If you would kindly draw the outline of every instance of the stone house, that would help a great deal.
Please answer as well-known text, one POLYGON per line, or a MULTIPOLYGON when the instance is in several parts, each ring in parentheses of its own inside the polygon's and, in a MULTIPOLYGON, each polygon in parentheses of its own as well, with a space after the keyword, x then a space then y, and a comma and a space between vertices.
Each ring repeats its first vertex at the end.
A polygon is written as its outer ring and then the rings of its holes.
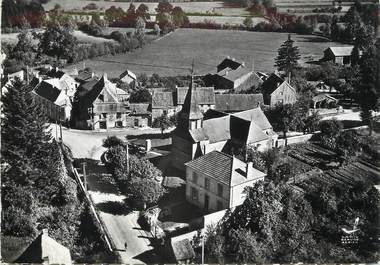
POLYGON ((66 122, 70 120, 72 107, 71 100, 70 96, 66 94, 66 90, 61 87, 61 83, 56 79, 49 79, 41 81, 31 92, 37 102, 41 103, 42 108, 48 117, 54 121, 62 122, 66 122))
POLYGON ((242 91, 246 91, 252 88, 258 88, 262 83, 262 79, 256 74, 252 68, 245 66, 244 62, 239 62, 232 58, 226 57, 217 67, 217 73, 213 75, 209 76, 208 81, 205 83, 211 82, 211 83, 217 91, 233 91, 237 92, 242 91))
MULTIPOLYGON (((337 64, 343 65, 347 65, 351 64, 351 55, 354 47, 352 46, 344 46, 342 47, 330 47, 325 50, 324 51, 324 56, 323 60, 327 61, 331 61, 337 64)), ((359 54, 361 55, 361 51, 359 54)))
POLYGON ((269 77, 262 85, 262 90, 264 98, 264 105, 274 106, 279 103, 286 104, 294 104, 297 100, 297 94, 295 89, 285 80, 279 76, 275 72, 269 76, 269 77))
POLYGON ((252 162, 246 163, 231 155, 218 151, 213 151, 196 159, 186 163, 186 200, 191 203, 209 212, 216 212, 228 208, 232 208, 242 204, 245 198, 244 187, 252 186, 256 181, 263 180, 266 174, 252 167, 252 162))
POLYGON ((129 88, 134 89, 136 87, 137 83, 137 78, 135 74, 128 69, 122 73, 119 77, 119 78, 122 82, 126 83, 131 87, 129 88))
POLYGON ((116 87, 116 85, 109 81, 106 74, 105 74, 99 79, 95 77, 89 79, 84 83, 79 86, 73 105, 73 122, 75 127, 83 129, 104 129, 118 127, 123 127, 127 126, 127 117, 130 111, 129 110, 128 104, 125 100, 125 91, 122 90, 116 87))
POLYGON ((129 114, 127 117, 126 127, 145 127, 149 125, 150 125, 150 119, 151 113, 149 110, 150 104, 148 103, 129 103, 129 114))

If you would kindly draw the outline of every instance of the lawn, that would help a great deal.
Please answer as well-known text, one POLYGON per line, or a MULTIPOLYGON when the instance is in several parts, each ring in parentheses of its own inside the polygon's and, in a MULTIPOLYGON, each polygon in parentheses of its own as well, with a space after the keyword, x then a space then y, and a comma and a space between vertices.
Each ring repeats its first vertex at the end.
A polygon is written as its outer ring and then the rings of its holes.
MULTIPOLYGON (((193 58, 195 62, 195 74, 205 74, 216 70, 216 66, 225 56, 230 56, 242 61, 251 67, 253 58, 255 70, 267 72, 274 72, 274 59, 280 46, 287 38, 287 33, 254 32, 225 30, 178 29, 174 32, 159 39, 141 49, 121 55, 104 57, 88 60, 85 65, 91 65, 94 70, 99 73, 106 72, 112 77, 117 76, 127 68, 138 74, 145 73, 149 75, 153 73, 157 73, 164 76, 183 75, 189 74, 193 58)), ((308 61, 317 60, 323 56, 323 50, 330 46, 339 44, 325 41, 319 37, 310 35, 292 35, 296 45, 300 48, 302 65, 308 61)), ((75 67, 81 67, 84 63, 78 63, 75 67)), ((67 67, 72 69, 75 65, 67 67)))

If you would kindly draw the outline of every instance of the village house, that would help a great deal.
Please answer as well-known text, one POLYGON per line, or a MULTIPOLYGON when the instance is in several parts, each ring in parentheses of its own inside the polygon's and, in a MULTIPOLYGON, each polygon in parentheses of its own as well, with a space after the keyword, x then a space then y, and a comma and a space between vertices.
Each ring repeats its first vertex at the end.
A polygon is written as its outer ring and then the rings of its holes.
POLYGON ((118 127, 125 127, 127 124, 127 118, 129 111, 128 103, 126 101, 126 92, 116 87, 116 85, 109 81, 106 74, 105 74, 99 79, 95 77, 80 85, 73 105, 73 122, 75 127, 83 129, 104 129, 118 127))
POLYGON ((216 91, 222 91, 229 92, 234 91, 236 92, 249 90, 253 88, 258 88, 262 83, 262 79, 254 72, 253 67, 251 68, 247 67, 243 62, 239 62, 232 58, 226 57, 217 67, 217 73, 213 75, 206 78, 207 79, 206 83, 211 83, 214 87, 216 91))
POLYGON ((79 82, 78 82, 72 77, 56 67, 57 68, 51 68, 46 74, 47 77, 51 79, 57 79, 59 82, 61 87, 70 98, 73 99, 75 93, 79 85, 79 82))
MULTIPOLYGON (((351 64, 351 55, 354 47, 352 46, 343 46, 341 47, 330 47, 325 50, 324 51, 324 56, 323 60, 326 61, 331 61, 337 64, 343 65, 347 65, 351 64)), ((361 52, 358 54, 361 55, 361 52)))
POLYGON ((28 246, 22 253, 13 263, 24 263, 45 264, 43 265, 52 264, 64 264, 68 265, 72 263, 70 251, 69 249, 60 244, 48 235, 48 229, 43 229, 42 233, 28 245, 28 246))
POLYGON ((256 181, 263 180, 266 174, 256 169, 252 166, 252 162, 246 163, 231 155, 218 151, 213 151, 187 163, 186 164, 186 197, 187 201, 203 209, 208 212, 216 212, 228 208, 232 208, 242 204, 245 198, 244 191, 245 187, 252 186, 256 181))
POLYGON ((215 109, 219 111, 230 113, 232 113, 252 109, 257 107, 264 103, 263 96, 262 94, 216 94, 215 97, 215 109))
MULTIPOLYGON (((164 114, 170 117, 180 112, 185 101, 185 99, 188 89, 187 87, 177 87, 174 92, 169 91, 154 91, 152 97, 151 109, 152 113, 152 122, 158 117, 162 116, 164 114)), ((196 91, 199 104, 199 106, 202 112, 206 112, 207 110, 215 108, 215 96, 213 87, 197 87, 196 91)))
POLYGON ((262 90, 264 98, 264 105, 274 106, 279 103, 284 104, 294 104, 297 100, 297 94, 295 89, 285 80, 275 73, 273 73, 266 79, 262 85, 262 90))
POLYGON ((135 74, 129 70, 128 69, 120 75, 119 78, 122 82, 127 83, 131 89, 134 89, 136 87, 137 83, 137 78, 135 74))
POLYGON ((126 127, 145 127, 149 125, 150 125, 150 121, 151 113, 149 109, 151 104, 147 103, 129 103, 129 114, 127 117, 126 127))
POLYGON ((46 79, 48 80, 43 80, 35 86, 31 93, 34 97, 37 102, 41 103, 42 109, 48 117, 54 121, 64 122, 68 122, 70 120, 71 116, 72 105, 70 96, 65 92, 67 92, 61 85, 63 84, 57 79, 46 79))
POLYGON ((248 148, 254 148, 260 151, 266 150, 274 146, 277 136, 273 131, 273 129, 260 107, 245 111, 231 114, 215 111, 211 109, 208 112, 212 111, 216 116, 206 119, 199 106, 197 89, 191 81, 182 109, 178 114, 178 123, 177 127, 172 133, 172 165, 181 170, 185 170, 184 165, 187 162, 215 150, 230 154, 234 154, 240 150, 248 148))

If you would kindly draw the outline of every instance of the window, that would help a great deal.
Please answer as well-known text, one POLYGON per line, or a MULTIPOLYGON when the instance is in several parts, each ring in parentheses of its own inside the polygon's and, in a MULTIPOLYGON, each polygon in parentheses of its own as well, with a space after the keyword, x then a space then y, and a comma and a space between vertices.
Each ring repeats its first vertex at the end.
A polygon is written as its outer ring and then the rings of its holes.
POLYGON ((218 192, 218 196, 222 197, 223 195, 223 186, 220 184, 219 183, 217 187, 219 188, 217 188, 218 192))
POLYGON ((206 190, 210 190, 210 180, 207 178, 205 178, 204 182, 204 186, 206 190))
POLYGON ((121 114, 122 113, 118 112, 117 111, 116 118, 121 118, 121 114))
POLYGON ((223 208, 223 203, 222 202, 218 200, 217 203, 217 210, 222 210, 223 208))
POLYGON ((107 113, 102 113, 102 118, 107 118, 107 113))
POLYGON ((198 190, 193 187, 191 187, 191 199, 195 201, 198 201, 198 190))
POLYGON ((194 171, 192 176, 193 180, 193 183, 197 184, 198 182, 198 177, 196 173, 194 171))

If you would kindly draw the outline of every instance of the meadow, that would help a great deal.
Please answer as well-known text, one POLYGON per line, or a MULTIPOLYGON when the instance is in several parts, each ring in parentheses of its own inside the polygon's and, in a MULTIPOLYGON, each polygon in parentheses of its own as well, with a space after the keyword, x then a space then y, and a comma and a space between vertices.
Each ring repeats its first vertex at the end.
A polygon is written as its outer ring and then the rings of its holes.
MULTIPOLYGON (((280 46, 287 38, 287 33, 255 32, 224 30, 179 29, 174 32, 163 37, 133 52, 114 56, 101 57, 86 61, 86 65, 92 67, 95 72, 100 73, 107 72, 110 77, 116 77, 126 69, 129 69, 137 74, 145 73, 149 75, 156 73, 163 76, 186 75, 190 73, 190 70, 193 59, 195 63, 195 74, 203 74, 215 72, 217 64, 227 56, 231 56, 251 66, 253 60, 255 71, 274 72, 274 59, 280 46)), ((317 36, 307 35, 292 35, 296 45, 300 48, 301 58, 300 63, 304 64, 309 61, 317 60, 323 57, 323 50, 330 46, 342 45, 335 43, 326 41, 317 36)), ((77 67, 79 70, 84 63, 79 63, 76 65, 72 65, 67 68, 77 67)))

